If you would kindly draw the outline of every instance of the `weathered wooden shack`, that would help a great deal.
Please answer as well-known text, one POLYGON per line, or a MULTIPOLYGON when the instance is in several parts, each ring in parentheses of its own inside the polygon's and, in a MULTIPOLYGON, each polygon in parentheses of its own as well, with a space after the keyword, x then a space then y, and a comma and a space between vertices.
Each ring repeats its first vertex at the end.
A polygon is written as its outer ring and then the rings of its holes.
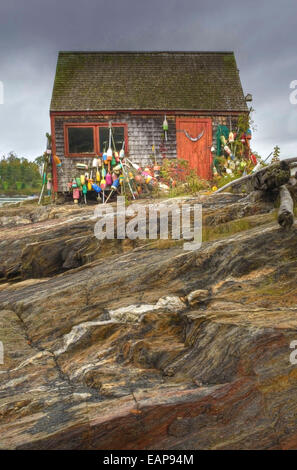
POLYGON ((123 145, 130 159, 143 166, 151 164, 152 146, 154 145, 158 159, 176 157, 186 159, 202 178, 210 179, 212 175, 212 160, 211 147, 215 142, 216 129, 219 124, 225 124, 234 129, 239 115, 248 111, 240 80, 239 73, 233 52, 173 52, 59 52, 50 110, 52 142, 53 151, 61 161, 61 167, 57 169, 53 163, 53 185, 55 191, 63 192, 67 190, 67 183, 73 178, 73 170, 77 162, 89 163, 94 156, 103 154, 108 138, 108 127, 111 123, 117 148, 121 149, 123 145), (166 137, 163 127, 165 116, 168 126, 166 137))

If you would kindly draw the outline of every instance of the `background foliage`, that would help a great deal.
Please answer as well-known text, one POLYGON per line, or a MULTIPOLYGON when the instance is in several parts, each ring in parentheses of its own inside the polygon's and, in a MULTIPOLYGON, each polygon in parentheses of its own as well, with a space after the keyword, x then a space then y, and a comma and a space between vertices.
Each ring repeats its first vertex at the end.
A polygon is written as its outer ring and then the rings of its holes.
POLYGON ((41 176, 39 166, 37 162, 32 162, 23 157, 18 157, 14 152, 10 152, 7 156, 2 156, 0 163, 0 192, 6 194, 31 194, 39 192, 41 185, 41 176))

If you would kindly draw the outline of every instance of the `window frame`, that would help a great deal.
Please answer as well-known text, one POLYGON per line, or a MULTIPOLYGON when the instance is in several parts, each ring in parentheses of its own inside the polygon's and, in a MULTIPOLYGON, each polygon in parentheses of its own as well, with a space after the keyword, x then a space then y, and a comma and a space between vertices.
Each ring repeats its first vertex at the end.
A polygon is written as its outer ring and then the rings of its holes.
MULTIPOLYGON (((74 158, 78 157, 83 158, 90 158, 98 155, 102 156, 102 152, 100 152, 99 131, 99 127, 109 127, 109 122, 103 123, 96 123, 92 122, 88 123, 81 123, 75 122, 77 123, 64 123, 64 153, 65 157, 74 158), (94 153, 70 153, 69 148, 68 129, 73 127, 80 128, 88 127, 93 129, 94 153)), ((117 123, 112 123, 112 127, 124 127, 125 152, 129 151, 128 150, 128 132, 127 123, 115 122, 117 123)))

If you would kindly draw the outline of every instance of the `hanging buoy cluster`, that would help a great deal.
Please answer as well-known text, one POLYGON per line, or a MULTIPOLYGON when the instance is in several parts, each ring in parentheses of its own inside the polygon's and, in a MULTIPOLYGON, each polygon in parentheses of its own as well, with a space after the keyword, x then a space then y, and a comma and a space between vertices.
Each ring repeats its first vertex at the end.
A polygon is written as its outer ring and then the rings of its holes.
MULTIPOLYGON (((245 175, 252 171, 255 165, 257 165, 257 157, 251 152, 250 145, 250 141, 252 137, 251 129, 249 129, 245 132, 239 131, 235 132, 231 130, 225 125, 218 125, 216 136, 217 147, 216 150, 216 155, 213 160, 213 175, 215 180, 228 177, 235 178, 245 175)), ((212 145, 211 151, 215 153, 215 149, 212 145)))
POLYGON ((46 187, 48 196, 52 196, 53 183, 51 175, 52 175, 53 165, 54 165, 62 171, 62 165, 60 160, 58 156, 52 154, 52 148, 51 137, 48 133, 46 134, 47 140, 47 146, 46 150, 43 155, 42 172, 42 185, 38 201, 38 205, 42 203, 44 197, 45 189, 46 187))
POLYGON ((120 194, 134 199, 140 195, 143 191, 148 192, 157 181, 156 177, 158 174, 159 168, 156 164, 153 172, 148 168, 143 169, 138 165, 127 158, 125 154, 125 141, 119 151, 116 148, 112 132, 112 128, 110 125, 109 130, 109 137, 108 148, 102 154, 102 156, 98 156, 93 159, 90 165, 83 163, 76 163, 76 171, 80 175, 74 175, 72 179, 68 184, 68 189, 72 196, 75 204, 81 201, 87 204, 87 196, 89 192, 97 193, 97 199, 104 203, 108 202, 113 195, 120 194))
MULTIPOLYGON (((91 170, 86 172, 78 177, 74 177, 68 184, 68 189, 72 194, 75 205, 81 200, 86 204, 87 202, 87 193, 91 191, 97 193, 97 199, 105 203, 109 201, 113 194, 117 194, 126 195, 135 199, 144 191, 148 193, 157 182, 157 180, 150 168, 143 169, 137 164, 124 157, 123 151, 119 163, 115 160, 116 165, 108 169, 108 160, 106 159, 107 165, 107 169, 101 158, 101 168, 99 162, 95 164, 93 159, 91 170)), ((77 170, 81 170, 82 163, 77 164, 77 170)), ((84 169, 88 169, 85 165, 84 169)))

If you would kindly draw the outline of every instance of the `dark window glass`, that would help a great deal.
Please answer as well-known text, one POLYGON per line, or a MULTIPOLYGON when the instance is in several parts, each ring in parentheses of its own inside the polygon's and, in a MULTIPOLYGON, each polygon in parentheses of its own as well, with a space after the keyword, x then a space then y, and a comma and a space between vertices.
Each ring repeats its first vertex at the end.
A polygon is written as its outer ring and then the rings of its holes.
POLYGON ((107 127, 99 127, 99 138, 100 152, 102 153, 107 150, 109 143, 109 128, 107 127))
MULTIPOLYGON (((99 134, 100 152, 102 153, 107 150, 109 143, 109 128, 107 127, 99 127, 99 134)), ((115 145, 117 151, 120 151, 122 147, 124 140, 124 127, 112 127, 112 133, 115 145)), ((114 145, 112 140, 112 148, 114 151, 114 145)))
POLYGON ((68 132, 69 152, 70 154, 81 153, 94 153, 94 145, 93 132, 93 128, 89 127, 84 127, 80 128, 74 127, 72 128, 68 128, 68 132))

